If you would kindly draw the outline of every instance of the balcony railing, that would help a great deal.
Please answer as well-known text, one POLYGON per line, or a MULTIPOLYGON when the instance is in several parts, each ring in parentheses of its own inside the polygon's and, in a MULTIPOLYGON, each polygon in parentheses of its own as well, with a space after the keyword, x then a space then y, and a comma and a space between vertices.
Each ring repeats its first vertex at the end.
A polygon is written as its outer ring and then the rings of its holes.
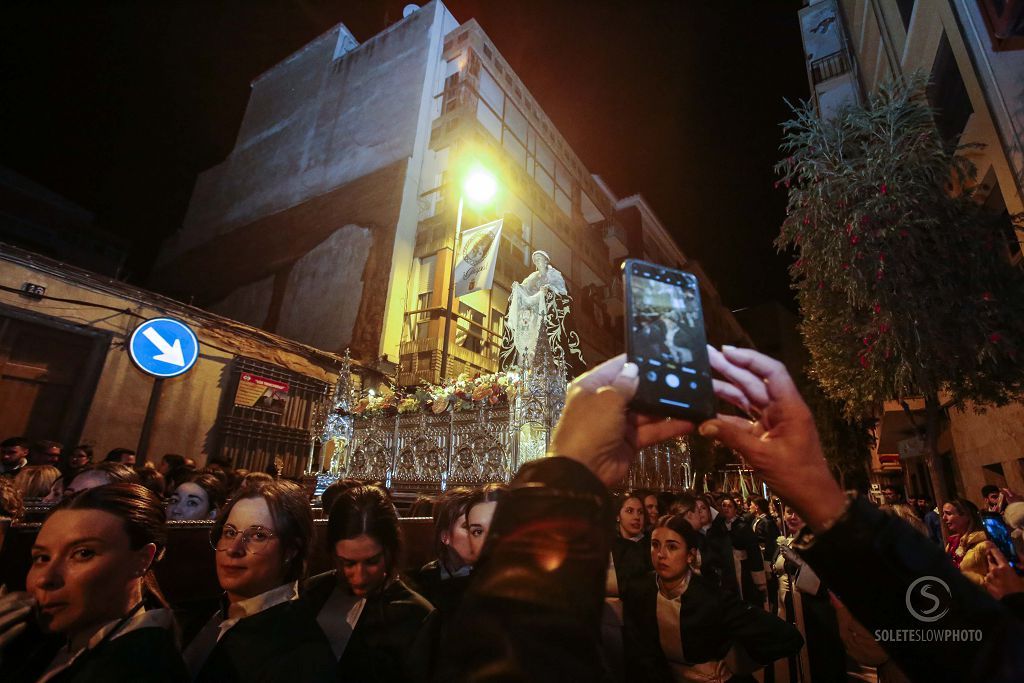
POLYGON ((848 72, 850 69, 849 61, 845 51, 841 50, 816 60, 812 61, 810 65, 813 83, 817 84, 848 72))

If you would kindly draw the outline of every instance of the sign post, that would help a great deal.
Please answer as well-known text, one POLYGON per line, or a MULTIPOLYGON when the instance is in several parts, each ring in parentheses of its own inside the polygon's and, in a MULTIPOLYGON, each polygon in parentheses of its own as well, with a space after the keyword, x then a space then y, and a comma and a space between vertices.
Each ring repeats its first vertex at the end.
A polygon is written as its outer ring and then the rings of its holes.
POLYGON ((139 369, 155 378, 136 450, 140 465, 146 461, 152 429, 165 379, 182 375, 193 367, 199 356, 199 346, 197 337, 189 327, 180 321, 169 318, 157 318, 145 321, 136 328, 129 339, 128 350, 133 361, 139 369))

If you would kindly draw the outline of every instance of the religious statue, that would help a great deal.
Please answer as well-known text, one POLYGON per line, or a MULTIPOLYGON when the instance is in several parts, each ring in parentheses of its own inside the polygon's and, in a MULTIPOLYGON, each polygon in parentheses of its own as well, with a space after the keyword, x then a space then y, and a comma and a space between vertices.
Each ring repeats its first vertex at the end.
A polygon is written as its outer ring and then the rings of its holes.
POLYGON ((565 334, 563 322, 569 310, 569 297, 564 278, 561 273, 550 264, 550 257, 545 251, 537 250, 531 256, 536 269, 520 283, 513 283, 506 319, 506 336, 503 358, 510 363, 529 370, 539 343, 550 343, 554 360, 564 366, 566 349, 562 348, 563 336, 570 352, 579 355, 578 338, 575 332, 565 334))

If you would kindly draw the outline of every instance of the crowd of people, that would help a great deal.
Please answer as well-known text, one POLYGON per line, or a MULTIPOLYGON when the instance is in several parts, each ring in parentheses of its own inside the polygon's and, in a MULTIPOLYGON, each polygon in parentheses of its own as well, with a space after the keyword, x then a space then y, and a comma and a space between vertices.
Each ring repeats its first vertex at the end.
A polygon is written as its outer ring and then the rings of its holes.
MULTIPOLYGON (((53 505, 35 540, 25 592, 0 595, 0 680, 9 681, 548 681, 848 681, 1021 680, 1024 583, 983 531, 976 506, 965 500, 907 506, 892 489, 878 500, 844 494, 826 469, 809 412, 780 364, 754 351, 710 349, 718 396, 752 418, 724 414, 700 426, 700 432, 740 451, 778 498, 721 491, 627 491, 613 497, 638 449, 695 430, 692 424, 634 414, 627 408, 637 383, 637 368, 616 357, 574 381, 547 458, 524 465, 511 484, 455 489, 416 502, 408 514, 433 517, 433 560, 411 571, 403 565, 403 539, 396 505, 381 483, 340 479, 315 500, 300 485, 270 473, 237 470, 213 457, 200 470, 184 456, 166 454, 155 467, 137 465, 135 452, 117 448, 96 464, 91 449, 13 438, 1 443, 0 515, 18 518, 26 501, 53 505), (222 598, 168 604, 152 570, 167 548, 168 520, 212 520, 210 542, 222 598), (923 626, 907 613, 908 589, 922 576, 938 577, 950 590, 944 629, 978 629, 979 642, 940 644, 878 637, 882 632, 923 626), (334 570, 310 577, 309 559, 318 541, 333 560, 334 570), (318 509, 328 521, 320 542, 313 526, 318 509), (937 519, 946 533, 930 533, 937 519)), ((1024 503, 1005 490, 995 502, 1020 547, 1024 503)))

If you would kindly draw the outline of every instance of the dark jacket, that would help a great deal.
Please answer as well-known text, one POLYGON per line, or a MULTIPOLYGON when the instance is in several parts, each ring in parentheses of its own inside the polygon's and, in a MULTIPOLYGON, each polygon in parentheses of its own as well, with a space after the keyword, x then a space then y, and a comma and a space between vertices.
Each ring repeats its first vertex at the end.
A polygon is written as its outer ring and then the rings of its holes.
MULTIPOLYGON (((740 644, 753 661, 763 665, 799 651, 803 641, 797 629, 765 611, 753 607, 734 596, 716 589, 709 580, 694 573, 680 601, 680 633, 684 655, 688 662, 695 664, 723 660, 733 644, 740 644)), ((627 669, 632 680, 672 682, 673 676, 660 646, 657 616, 657 581, 653 572, 628 585, 622 595, 624 610, 624 633, 627 669)))
MULTIPOLYGON (((50 680, 59 683, 105 683, 109 681, 124 681, 128 683, 181 683, 188 680, 189 676, 171 632, 164 628, 148 627, 134 630, 102 643, 80 657, 70 666, 57 674, 50 680)), ((62 637, 44 635, 30 623, 29 628, 6 648, 0 672, 0 679, 6 683, 33 683, 43 674, 64 642, 62 637)))
MULTIPOLYGON (((336 680, 364 682, 396 683, 423 679, 431 667, 429 650, 434 644, 428 631, 431 627, 428 619, 434 608, 423 597, 409 589, 401 580, 395 580, 380 593, 368 597, 355 628, 336 667, 336 680)), ((314 615, 318 614, 338 584, 336 571, 330 571, 310 578, 303 588, 301 601, 305 603, 314 615)))
POLYGON ((437 560, 433 560, 414 572, 403 575, 408 579, 407 586, 424 598, 440 612, 445 615, 454 614, 457 610, 465 591, 469 584, 471 576, 462 576, 442 578, 441 566, 437 560))
POLYGON ((222 637, 210 654, 197 676, 196 681, 214 683, 244 682, 249 683, 296 683, 300 681, 312 683, 326 683, 334 680, 335 661, 330 646, 315 620, 315 615, 302 600, 292 600, 274 606, 239 621, 222 637))
MULTIPOLYGON (((953 681, 1020 682, 1024 677, 1024 623, 1015 617, 1011 610, 966 579, 948 560, 941 548, 895 516, 885 514, 863 499, 853 500, 847 513, 826 532, 815 538, 809 533, 793 545, 867 630, 886 639, 881 644, 910 680, 934 682, 953 681), (948 612, 935 622, 922 622, 907 609, 908 593, 913 597, 913 582, 924 576, 939 578, 949 586, 948 612), (963 632, 980 631, 981 641, 948 638, 940 643, 899 637, 901 630, 918 633, 935 629, 963 632)), ((945 599, 945 590, 932 584, 931 594, 945 599)), ((924 601, 923 607, 932 607, 931 601, 924 601)))
POLYGON ((651 550, 650 537, 646 532, 641 540, 635 541, 623 537, 618 533, 614 533, 612 540, 611 551, 620 593, 623 586, 653 570, 651 558, 651 550))
POLYGON ((181 683, 188 680, 188 674, 171 632, 166 629, 157 627, 138 628, 103 643, 93 650, 76 660, 73 664, 50 679, 51 683, 105 683, 109 681, 128 683, 181 683))
POLYGON ((523 466, 496 510, 486 544, 456 618, 453 630, 460 636, 443 641, 437 680, 488 680, 544 682, 586 681, 592 683, 609 680, 600 643, 600 620, 608 562, 613 513, 604 485, 584 466, 564 457, 543 458, 523 466))
POLYGON ((771 562, 775 556, 778 538, 781 534, 775 521, 770 515, 762 514, 751 520, 750 524, 751 528, 762 550, 762 557, 767 562, 771 562))

